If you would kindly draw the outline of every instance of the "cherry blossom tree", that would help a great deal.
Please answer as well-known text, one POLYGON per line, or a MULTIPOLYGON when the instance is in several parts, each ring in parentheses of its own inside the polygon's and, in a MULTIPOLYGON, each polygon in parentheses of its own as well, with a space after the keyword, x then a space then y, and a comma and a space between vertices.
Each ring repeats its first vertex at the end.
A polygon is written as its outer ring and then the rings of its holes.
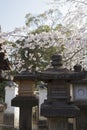
POLYGON ((52 33, 50 32, 51 33, 42 32, 44 33, 37 34, 33 35, 35 34, 30 34, 27 38, 23 38, 18 40, 14 43, 15 45, 15 54, 13 60, 12 59, 13 64, 17 71, 29 70, 33 71, 40 70, 40 71, 47 67, 49 65, 51 56, 55 53, 57 53, 59 49, 60 49, 61 52, 62 46, 61 42, 60 45, 61 43, 60 48, 56 48, 57 40, 58 40, 56 36, 55 37, 53 36, 52 38, 52 33))
POLYGON ((84 36, 78 33, 69 33, 67 36, 67 29, 64 33, 64 31, 61 31, 62 29, 61 30, 57 31, 49 32, 43 32, 39 34, 31 34, 29 35, 25 38, 21 38, 16 41, 16 42, 9 44, 7 44, 7 48, 10 48, 11 55, 10 56, 10 60, 12 63, 14 70, 19 71, 26 70, 26 69, 34 71, 39 70, 41 71, 42 70, 48 66, 51 61, 50 60, 51 56, 56 53, 59 53, 63 55, 63 59, 64 65, 68 67, 70 70, 70 68, 72 69, 74 65, 78 63, 82 65, 83 65, 84 68, 87 68, 86 66, 87 58, 86 59, 87 51, 87 39, 85 34, 84 36))
POLYGON ((86 23, 87 19, 87 14, 86 16, 87 8, 87 4, 86 0, 52 0, 52 7, 50 8, 56 8, 54 9, 58 8, 62 14, 61 20, 62 24, 66 26, 68 28, 73 28, 74 30, 77 29, 82 32, 84 33, 87 32, 87 26, 86 28, 87 24, 87 21, 86 23))
MULTIPOLYGON (((73 19, 69 15, 69 8, 73 3, 73 9, 75 5, 75 9, 77 8, 75 1, 67 1, 63 0, 59 1, 55 0, 56 2, 60 2, 59 6, 62 5, 59 9, 61 13, 61 7, 65 8, 64 7, 65 1, 66 3, 68 8, 66 11, 66 15, 62 14, 60 19, 60 17, 57 17, 59 13, 57 11, 57 14, 54 13, 53 10, 48 11, 47 14, 43 14, 36 16, 30 15, 30 14, 25 17, 27 18, 26 25, 27 25, 23 30, 19 29, 15 29, 17 30, 6 34, 7 33, 3 34, 3 37, 5 37, 5 39, 9 41, 6 45, 8 52, 10 52, 9 57, 10 60, 13 66, 13 69, 17 71, 21 71, 27 69, 34 71, 37 70, 42 70, 47 67, 50 62, 50 60, 51 56, 55 53, 61 53, 63 56, 64 65, 72 69, 73 66, 78 63, 83 65, 84 68, 87 68, 86 66, 87 58, 86 59, 87 51, 87 44, 86 46, 87 41, 86 34, 87 36, 86 30, 86 26, 85 28, 86 23, 84 23, 84 26, 76 26, 75 25, 76 22, 72 20, 73 19), (53 18, 52 20, 49 18, 53 18), (72 21, 70 24, 70 20, 72 21)), ((76 18, 80 18, 80 14, 77 13, 79 12, 75 12, 79 15, 79 17, 74 15, 76 18)), ((71 13, 73 11, 70 11, 70 15, 71 13)), ((81 22, 77 20, 77 22, 81 22)))
POLYGON ((33 33, 40 33, 44 31, 47 32, 51 31, 59 24, 59 20, 61 16, 61 12, 57 9, 50 9, 46 11, 45 12, 38 15, 35 15, 35 16, 32 14, 28 13, 25 18, 26 18, 26 25, 29 29, 29 31, 31 31, 33 33))

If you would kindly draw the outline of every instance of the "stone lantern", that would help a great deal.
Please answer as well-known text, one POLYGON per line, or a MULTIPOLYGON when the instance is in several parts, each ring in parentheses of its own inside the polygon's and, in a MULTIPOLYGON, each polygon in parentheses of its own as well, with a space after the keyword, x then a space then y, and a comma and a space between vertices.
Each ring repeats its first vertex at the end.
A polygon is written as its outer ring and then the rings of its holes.
POLYGON ((28 71, 25 71, 19 74, 14 77, 14 81, 16 81, 18 83, 19 87, 18 95, 13 99, 11 103, 13 105, 11 106, 16 106, 20 108, 19 123, 19 130, 32 130, 32 107, 37 105, 38 104, 38 100, 35 96, 33 92, 33 88, 35 84, 35 75, 32 73, 28 71))
MULTIPOLYGON (((73 95, 72 93, 73 97, 73 101, 80 109, 80 113, 78 118, 77 119, 77 130, 86 130, 87 128, 87 73, 86 76, 84 79, 78 80, 76 82, 76 80, 72 82, 73 86, 72 85, 73 91, 72 90, 73 95)), ((82 72, 82 67, 79 65, 75 65, 74 70, 75 68, 75 72, 82 72)))
POLYGON ((47 100, 44 100, 44 102, 41 106, 41 115, 47 117, 48 121, 48 126, 49 130, 67 130, 69 129, 68 124, 68 119, 70 118, 74 118, 78 116, 79 114, 79 108, 72 103, 71 104, 70 93, 70 83, 68 83, 72 80, 77 80, 82 78, 86 75, 85 74, 84 72, 72 72, 66 68, 63 68, 62 63, 62 56, 60 55, 56 55, 56 54, 52 56, 52 68, 48 68, 48 69, 42 72, 37 72, 36 76, 38 80, 41 80, 47 83, 47 100))

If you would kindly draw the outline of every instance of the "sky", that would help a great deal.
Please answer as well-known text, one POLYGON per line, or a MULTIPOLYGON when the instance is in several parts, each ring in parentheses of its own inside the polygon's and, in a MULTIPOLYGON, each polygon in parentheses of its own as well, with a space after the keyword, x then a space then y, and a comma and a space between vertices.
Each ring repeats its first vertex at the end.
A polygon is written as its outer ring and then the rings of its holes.
POLYGON ((45 11, 50 8, 50 5, 49 4, 51 0, 0 0, 0 24, 3 32, 4 31, 6 32, 13 31, 15 28, 20 27, 25 25, 25 19, 26 21, 25 17, 27 13, 31 13, 35 15, 35 14, 39 14, 45 11))

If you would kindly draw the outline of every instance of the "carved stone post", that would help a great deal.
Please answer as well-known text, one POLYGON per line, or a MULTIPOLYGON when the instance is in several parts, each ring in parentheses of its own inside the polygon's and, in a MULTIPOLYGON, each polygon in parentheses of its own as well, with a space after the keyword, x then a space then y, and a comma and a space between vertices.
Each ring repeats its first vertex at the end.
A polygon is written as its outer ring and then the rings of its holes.
POLYGON ((23 72, 20 74, 15 76, 14 80, 18 82, 19 86, 19 88, 18 95, 13 99, 11 103, 12 103, 12 106, 16 106, 20 108, 19 123, 19 130, 32 130, 32 107, 37 105, 38 104, 38 100, 35 96, 33 92, 33 88, 35 84, 35 75, 34 77, 33 73, 27 72, 23 72))

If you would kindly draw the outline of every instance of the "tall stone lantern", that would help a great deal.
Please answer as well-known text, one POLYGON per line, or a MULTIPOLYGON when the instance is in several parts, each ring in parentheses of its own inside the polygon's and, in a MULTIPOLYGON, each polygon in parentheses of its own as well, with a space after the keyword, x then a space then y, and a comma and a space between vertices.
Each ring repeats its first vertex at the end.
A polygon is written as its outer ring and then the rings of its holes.
MULTIPOLYGON (((71 82, 73 83, 73 95, 72 93, 73 97, 73 101, 80 109, 80 113, 78 118, 77 119, 77 130, 86 130, 87 128, 87 75, 86 73, 86 77, 83 79, 71 82)), ((79 65, 75 65, 74 70, 75 68, 75 73, 77 71, 81 72, 82 71, 82 67, 79 65)), ((87 74, 87 71, 86 72, 87 74)))
POLYGON ((68 83, 72 80, 75 80, 83 78, 85 76, 84 72, 72 72, 66 68, 63 68, 62 63, 62 56, 60 55, 56 55, 56 54, 52 56, 52 68, 48 68, 48 69, 42 72, 37 72, 37 74, 36 75, 38 80, 41 80, 47 83, 47 100, 44 100, 44 102, 41 106, 41 115, 47 117, 48 121, 48 126, 49 130, 67 130, 69 129, 68 124, 68 119, 70 118, 74 118, 78 116, 79 114, 79 108, 72 103, 71 104, 70 93, 70 83, 68 83))
POLYGON ((37 105, 38 104, 38 100, 35 96, 33 92, 33 88, 35 84, 35 75, 33 73, 26 71, 24 72, 22 72, 14 77, 14 81, 16 81, 18 83, 19 87, 18 95, 13 99, 12 100, 11 104, 13 105, 11 106, 16 106, 20 108, 19 121, 19 130, 32 130, 32 107, 37 105))

